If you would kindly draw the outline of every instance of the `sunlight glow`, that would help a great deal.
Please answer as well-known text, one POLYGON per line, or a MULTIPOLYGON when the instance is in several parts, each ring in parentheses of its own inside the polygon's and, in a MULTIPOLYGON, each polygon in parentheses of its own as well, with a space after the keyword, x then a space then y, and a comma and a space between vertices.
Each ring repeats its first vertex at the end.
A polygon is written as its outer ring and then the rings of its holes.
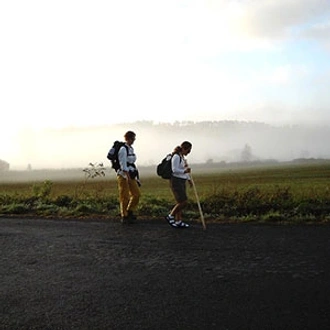
POLYGON ((0 41, 3 49, 0 55, 0 107, 1 111, 0 136, 7 141, 0 146, 0 158, 18 159, 22 149, 33 149, 22 144, 35 140, 26 132, 38 132, 49 129, 88 127, 146 120, 162 122, 238 119, 280 124, 292 124, 291 118, 298 118, 297 111, 309 122, 311 108, 319 112, 318 121, 323 124, 328 117, 330 97, 326 86, 330 85, 329 34, 330 3, 324 0, 304 1, 298 0, 256 1, 204 0, 128 1, 101 0, 94 3, 85 0, 31 1, 0 1, 0 41), (285 113, 281 118, 277 113, 285 113))

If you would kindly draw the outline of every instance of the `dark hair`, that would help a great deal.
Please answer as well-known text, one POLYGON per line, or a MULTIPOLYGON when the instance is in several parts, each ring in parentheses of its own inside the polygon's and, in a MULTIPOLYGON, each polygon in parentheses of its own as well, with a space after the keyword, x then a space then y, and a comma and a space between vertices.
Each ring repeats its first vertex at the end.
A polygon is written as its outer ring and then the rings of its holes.
POLYGON ((133 131, 127 131, 124 136, 125 140, 131 139, 135 139, 136 135, 133 131))
POLYGON ((192 148, 192 143, 191 143, 188 141, 184 141, 183 143, 182 141, 181 148, 186 150, 192 148))
POLYGON ((192 143, 189 142, 189 141, 186 141, 182 142, 180 146, 175 147, 175 148, 173 152, 174 153, 181 153, 182 149, 185 149, 186 150, 191 148, 192 147, 192 143))

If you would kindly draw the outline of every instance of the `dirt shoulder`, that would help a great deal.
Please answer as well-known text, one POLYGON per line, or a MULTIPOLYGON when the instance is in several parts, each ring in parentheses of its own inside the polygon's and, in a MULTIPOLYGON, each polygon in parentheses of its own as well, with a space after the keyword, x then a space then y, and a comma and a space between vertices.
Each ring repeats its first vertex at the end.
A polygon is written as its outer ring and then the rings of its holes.
POLYGON ((73 220, 0 218, 0 275, 0 329, 121 329, 277 329, 324 329, 330 326, 328 308, 330 301, 330 265, 328 261, 330 253, 330 225, 301 225, 289 226, 250 224, 209 224, 205 232, 199 223, 188 229, 173 229, 164 221, 146 220, 130 226, 123 226, 117 221, 107 221, 103 219, 73 220))

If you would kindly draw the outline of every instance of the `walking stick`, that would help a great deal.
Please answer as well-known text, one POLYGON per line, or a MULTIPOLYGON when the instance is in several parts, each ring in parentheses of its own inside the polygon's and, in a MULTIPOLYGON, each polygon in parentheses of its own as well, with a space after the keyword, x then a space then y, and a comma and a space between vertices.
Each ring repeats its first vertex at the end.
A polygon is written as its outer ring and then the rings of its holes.
POLYGON ((191 174, 190 172, 190 177, 194 191, 198 207, 200 214, 201 219, 204 231, 206 228, 206 226, 203 213, 202 210, 199 199, 196 188, 194 181, 191 174))

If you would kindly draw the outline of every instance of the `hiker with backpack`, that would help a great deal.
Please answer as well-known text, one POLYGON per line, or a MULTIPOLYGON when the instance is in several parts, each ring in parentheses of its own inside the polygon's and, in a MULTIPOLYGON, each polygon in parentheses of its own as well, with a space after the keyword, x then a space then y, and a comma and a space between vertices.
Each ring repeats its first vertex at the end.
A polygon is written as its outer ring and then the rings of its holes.
POLYGON ((139 185, 140 187, 139 174, 135 164, 137 158, 132 146, 136 138, 136 133, 129 131, 124 134, 125 142, 116 141, 108 154, 108 159, 111 160, 112 166, 116 170, 119 196, 121 219, 122 224, 130 224, 135 222, 136 218, 135 212, 141 195, 139 185))
POLYGON ((176 203, 169 214, 165 218, 169 224, 173 227, 178 228, 187 228, 190 226, 188 224, 182 221, 182 211, 186 206, 188 200, 186 190, 186 181, 188 181, 191 187, 192 185, 191 179, 189 174, 191 170, 186 161, 185 157, 190 153, 192 148, 192 144, 188 141, 184 141, 181 145, 176 147, 172 153, 171 162, 171 166, 172 174, 170 178, 170 187, 174 196, 176 203))

